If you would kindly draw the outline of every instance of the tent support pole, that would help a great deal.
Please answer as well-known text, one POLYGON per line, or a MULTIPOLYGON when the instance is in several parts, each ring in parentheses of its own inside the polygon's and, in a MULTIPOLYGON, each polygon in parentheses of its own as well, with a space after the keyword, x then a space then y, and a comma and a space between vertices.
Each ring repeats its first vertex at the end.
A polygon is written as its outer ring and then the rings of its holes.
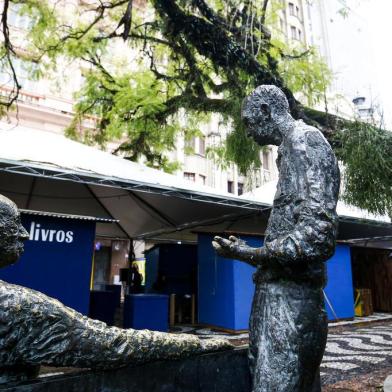
POLYGON ((33 178, 28 195, 26 203, 26 207, 24 208, 29 209, 30 207, 31 201, 36 184, 37 178, 38 177, 33 177, 33 178))
POLYGON ((135 199, 145 206, 150 210, 153 212, 168 224, 173 227, 177 227, 177 224, 171 219, 163 213, 146 201, 139 196, 135 193, 130 191, 128 191, 131 197, 135 199))
MULTIPOLYGON (((88 190, 90 194, 104 210, 112 219, 117 219, 113 217, 109 210, 106 207, 101 201, 95 194, 91 188, 89 184, 85 184, 87 189, 88 190)), ((130 238, 130 237, 122 225, 121 224, 119 219, 117 223, 116 223, 120 229, 125 235, 129 240, 130 238)))

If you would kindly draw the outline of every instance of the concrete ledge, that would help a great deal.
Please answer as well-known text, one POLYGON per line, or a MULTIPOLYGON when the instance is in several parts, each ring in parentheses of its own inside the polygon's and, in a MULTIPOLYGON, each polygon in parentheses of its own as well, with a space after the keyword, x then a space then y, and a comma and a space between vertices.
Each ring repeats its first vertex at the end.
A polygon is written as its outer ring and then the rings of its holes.
POLYGON ((15 385, 1 386, 0 391, 25 392, 119 392, 231 392, 250 392, 250 380, 247 356, 247 349, 241 348, 228 351, 197 356, 175 361, 160 361, 134 367, 129 367, 108 371, 87 371, 40 378, 34 381, 15 385))

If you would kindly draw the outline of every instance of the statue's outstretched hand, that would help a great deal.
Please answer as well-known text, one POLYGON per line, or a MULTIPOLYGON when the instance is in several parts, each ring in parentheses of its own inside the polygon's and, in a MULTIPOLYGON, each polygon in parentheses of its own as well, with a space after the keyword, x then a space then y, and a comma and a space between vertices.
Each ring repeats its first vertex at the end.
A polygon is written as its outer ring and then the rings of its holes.
POLYGON ((266 257, 265 248, 253 248, 247 245, 244 241, 233 236, 230 236, 228 240, 218 236, 215 236, 212 244, 217 254, 223 257, 228 258, 240 260, 245 262, 255 267, 260 265, 265 262, 266 257))
POLYGON ((242 246, 246 246, 244 241, 237 238, 233 236, 230 236, 229 239, 225 239, 221 237, 217 236, 215 236, 213 241, 212 244, 215 250, 220 256, 230 258, 234 258, 238 257, 238 252, 240 248, 238 247, 242 246))

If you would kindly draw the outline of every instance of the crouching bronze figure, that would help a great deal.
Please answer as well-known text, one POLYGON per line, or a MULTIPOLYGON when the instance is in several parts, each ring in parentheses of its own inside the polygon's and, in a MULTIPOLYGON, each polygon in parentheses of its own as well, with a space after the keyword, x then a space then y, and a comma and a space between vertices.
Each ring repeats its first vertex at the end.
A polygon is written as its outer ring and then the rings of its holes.
MULTIPOLYGON (((0 383, 25 380, 37 376, 40 365, 60 367, 64 366, 82 368, 107 369, 133 364, 138 364, 160 359, 173 359, 189 355, 223 349, 231 346, 227 341, 217 339, 203 340, 191 335, 178 335, 146 330, 122 329, 108 326, 102 322, 90 319, 57 301, 37 291, 0 281, 0 383)), ((21 224, 18 209, 12 201, 0 195, 0 268, 16 262, 23 250, 23 241, 28 238, 28 234, 21 224)))

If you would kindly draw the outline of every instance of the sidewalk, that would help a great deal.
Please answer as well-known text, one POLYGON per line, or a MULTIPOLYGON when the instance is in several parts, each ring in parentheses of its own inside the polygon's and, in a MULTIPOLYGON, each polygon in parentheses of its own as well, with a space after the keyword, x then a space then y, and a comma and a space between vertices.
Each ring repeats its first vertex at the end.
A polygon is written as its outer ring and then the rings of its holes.
POLYGON ((344 326, 350 326, 360 324, 364 324, 376 322, 381 321, 392 321, 392 313, 383 313, 379 312, 377 313, 373 313, 372 315, 364 317, 355 317, 354 320, 335 321, 331 322, 328 323, 329 328, 339 327, 344 326))
MULTIPOLYGON (((379 313, 368 317, 355 318, 355 320, 330 323, 329 328, 328 341, 320 370, 323 392, 355 392, 363 392, 378 391, 387 376, 392 374, 392 314, 379 313)), ((248 344, 248 334, 244 333, 235 335, 212 330, 208 328, 185 327, 178 327, 176 332, 191 333, 207 338, 220 337, 228 339, 236 345, 241 347, 248 344)))
MULTIPOLYGON (((207 327, 186 325, 177 325, 170 331, 174 333, 189 333, 204 337, 205 338, 223 338, 228 339, 235 344, 237 340, 240 341, 248 339, 248 332, 240 333, 238 334, 230 333, 207 327)), ((334 331, 335 328, 343 327, 342 329, 353 327, 359 327, 375 323, 392 321, 392 313, 374 313, 373 315, 364 317, 356 317, 352 320, 332 321, 327 324, 330 332, 334 331)))

